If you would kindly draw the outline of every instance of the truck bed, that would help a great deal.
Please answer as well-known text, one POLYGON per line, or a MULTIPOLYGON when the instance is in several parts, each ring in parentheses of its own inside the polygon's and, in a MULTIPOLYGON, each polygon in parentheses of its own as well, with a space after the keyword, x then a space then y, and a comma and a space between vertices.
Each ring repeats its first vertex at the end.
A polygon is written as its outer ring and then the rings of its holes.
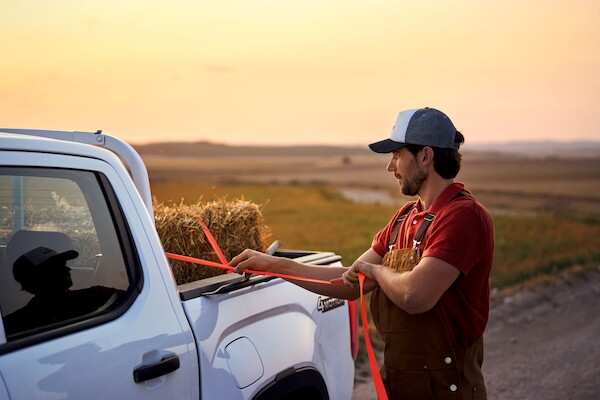
MULTIPOLYGON (((202 378, 209 381, 212 385, 202 385, 202 395, 212 399, 216 392, 228 398, 241 390, 244 398, 259 399, 267 394, 258 392, 265 387, 294 387, 293 382, 304 382, 308 379, 314 379, 314 389, 322 388, 330 399, 350 399, 352 392, 354 369, 354 361, 350 350, 351 336, 349 307, 345 300, 327 298, 305 290, 280 278, 256 275, 247 280, 237 274, 227 274, 185 284, 178 287, 200 354, 200 369, 202 378), (306 354, 313 355, 307 360, 306 354)), ((296 251, 279 251, 275 255, 293 258, 303 262, 325 265, 339 265, 340 257, 333 253, 296 251)), ((309 398, 320 398, 314 393, 309 398)))

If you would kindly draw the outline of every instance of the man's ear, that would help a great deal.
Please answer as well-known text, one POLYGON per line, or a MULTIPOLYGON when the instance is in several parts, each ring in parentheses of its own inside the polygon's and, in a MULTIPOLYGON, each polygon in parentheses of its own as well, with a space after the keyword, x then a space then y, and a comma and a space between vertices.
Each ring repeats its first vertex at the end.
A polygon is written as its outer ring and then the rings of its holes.
POLYGON ((433 161, 434 155, 433 149, 430 147, 427 146, 423 148, 422 161, 425 164, 431 163, 433 161))

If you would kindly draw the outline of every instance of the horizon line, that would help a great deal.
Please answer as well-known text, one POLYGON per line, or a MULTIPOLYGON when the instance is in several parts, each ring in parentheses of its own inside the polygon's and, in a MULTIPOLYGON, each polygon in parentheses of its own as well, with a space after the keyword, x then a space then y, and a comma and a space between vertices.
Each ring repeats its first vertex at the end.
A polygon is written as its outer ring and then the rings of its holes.
MULTIPOLYGON (((210 139, 203 138, 191 140, 182 139, 164 140, 155 140, 146 142, 128 141, 130 145, 138 146, 142 146, 162 144, 198 144, 202 143, 233 147, 326 147, 346 147, 350 148, 363 147, 368 147, 368 143, 353 143, 345 144, 324 142, 304 143, 241 143, 235 144, 225 141, 217 141, 210 139)), ((562 140, 556 139, 510 140, 500 141, 483 141, 467 142, 462 145, 461 148, 473 146, 518 145, 529 145, 534 144, 538 145, 547 144, 551 145, 572 144, 574 145, 590 143, 600 145, 600 138, 596 139, 590 138, 581 138, 579 139, 562 140)))

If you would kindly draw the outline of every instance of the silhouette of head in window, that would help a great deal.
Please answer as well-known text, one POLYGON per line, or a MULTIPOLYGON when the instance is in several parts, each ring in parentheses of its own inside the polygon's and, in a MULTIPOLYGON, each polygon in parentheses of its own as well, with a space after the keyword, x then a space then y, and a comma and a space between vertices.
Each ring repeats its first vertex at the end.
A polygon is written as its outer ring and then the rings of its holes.
POLYGON ((36 247, 17 258, 13 265, 13 272, 15 280, 21 284, 22 289, 35 295, 32 299, 23 307, 4 317, 4 325, 8 337, 16 333, 60 323, 97 311, 106 306, 110 298, 117 293, 122 292, 113 288, 98 286, 75 290, 69 290, 73 283, 71 277, 71 268, 66 265, 67 261, 77 258, 79 254, 73 250, 69 250, 59 253, 52 249, 45 247, 36 247))
POLYGON ((13 266, 13 274, 16 281, 20 283, 23 290, 36 295, 48 295, 63 292, 71 287, 73 283, 71 279, 70 269, 66 264, 67 261, 77 258, 79 255, 77 251, 73 250, 69 250, 59 253, 52 249, 45 247, 38 247, 20 256, 15 262, 13 266))

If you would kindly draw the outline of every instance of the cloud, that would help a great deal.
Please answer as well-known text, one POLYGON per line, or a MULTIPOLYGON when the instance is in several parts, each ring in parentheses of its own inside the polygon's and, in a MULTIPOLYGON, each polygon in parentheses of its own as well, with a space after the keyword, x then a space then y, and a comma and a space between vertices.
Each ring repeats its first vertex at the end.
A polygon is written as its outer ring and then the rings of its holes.
POLYGON ((210 73, 221 74, 225 74, 233 72, 235 69, 234 67, 227 65, 212 64, 208 64, 206 65, 205 66, 205 70, 210 73))

